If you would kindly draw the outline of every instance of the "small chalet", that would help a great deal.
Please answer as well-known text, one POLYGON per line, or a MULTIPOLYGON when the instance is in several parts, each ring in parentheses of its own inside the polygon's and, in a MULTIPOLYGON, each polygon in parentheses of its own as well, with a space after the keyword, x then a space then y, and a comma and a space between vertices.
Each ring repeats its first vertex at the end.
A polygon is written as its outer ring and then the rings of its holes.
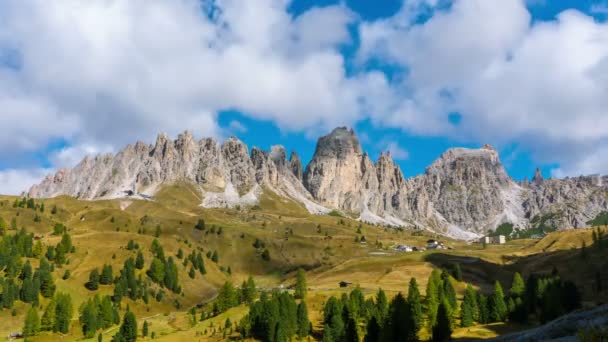
POLYGON ((340 287, 343 288, 347 287, 353 283, 345 281, 340 281, 339 284, 340 287))
POLYGON ((415 247, 404 245, 398 245, 393 248, 397 251, 402 252, 413 252, 415 248, 415 247))

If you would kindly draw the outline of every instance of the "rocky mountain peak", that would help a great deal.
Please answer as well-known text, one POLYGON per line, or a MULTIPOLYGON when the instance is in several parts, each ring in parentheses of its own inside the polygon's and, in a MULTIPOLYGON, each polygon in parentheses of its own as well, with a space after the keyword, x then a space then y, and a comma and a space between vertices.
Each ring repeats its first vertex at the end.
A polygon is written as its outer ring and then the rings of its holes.
POLYGON ((297 153, 294 151, 292 151, 290 157, 290 168, 295 177, 299 180, 302 181, 303 177, 303 168, 301 160, 297 153))
POLYGON ((535 173, 532 179, 532 184, 538 185, 543 183, 544 179, 541 172, 540 168, 536 168, 535 171, 535 173))
POLYGON ((160 134, 152 146, 141 142, 126 147, 115 155, 109 154, 85 157, 75 168, 60 170, 29 190, 29 197, 50 197, 68 195, 84 200, 136 196, 148 199, 164 184, 177 181, 190 181, 200 186, 204 207, 230 207, 257 203, 263 191, 269 191, 301 203, 312 213, 326 213, 335 208, 367 222, 405 226, 419 226, 460 238, 471 238, 504 222, 511 222, 523 229, 532 225, 535 217, 551 214, 551 220, 544 223, 560 228, 582 227, 599 213, 608 210, 608 177, 596 175, 544 181, 538 169, 531 183, 516 183, 507 174, 495 149, 487 144, 478 149, 450 148, 431 164, 422 175, 407 179, 388 152, 382 152, 375 163, 363 151, 352 128, 340 127, 319 139, 313 157, 304 172, 300 157, 292 151, 288 161, 286 149, 278 144, 267 151, 254 147, 249 151, 247 145, 233 136, 220 145, 215 139, 205 138, 198 141, 187 130, 172 141, 166 134, 160 134))

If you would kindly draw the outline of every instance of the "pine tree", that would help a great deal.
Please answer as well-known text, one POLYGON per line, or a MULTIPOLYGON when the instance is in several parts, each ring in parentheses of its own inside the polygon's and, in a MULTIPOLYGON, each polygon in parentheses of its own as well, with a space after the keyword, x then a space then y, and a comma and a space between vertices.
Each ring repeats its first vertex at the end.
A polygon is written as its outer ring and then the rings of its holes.
POLYGON ((33 305, 28 311, 26 315, 23 330, 23 334, 25 338, 37 335, 41 328, 41 324, 37 308, 33 305))
POLYGON ((303 300, 298 304, 297 311, 297 335, 301 338, 305 337, 309 335, 310 323, 308 316, 308 313, 306 304, 303 300))
POLYGON ((440 274, 438 270, 434 269, 429 277, 427 284, 426 293, 426 302, 427 310, 428 322, 431 327, 435 325, 440 299, 439 296, 439 292, 441 283, 440 274))
POLYGON ((147 337, 149 332, 149 329, 147 320, 145 321, 144 322, 142 328, 142 335, 143 337, 147 337))
POLYGON ((437 320, 435 324, 432 329, 432 342, 438 342, 449 341, 451 338, 452 330, 450 321, 448 304, 444 300, 439 306, 437 314, 437 320))
POLYGON ((99 279, 99 283, 102 284, 107 285, 112 283, 113 279, 113 270, 111 265, 107 264, 103 266, 101 274, 99 279))
POLYGON ((92 338, 95 334, 101 324, 98 320, 99 313, 97 307, 93 301, 87 301, 81 309, 81 313, 79 318, 82 328, 83 335, 87 338, 92 338))
POLYGON ((135 266, 136 268, 142 270, 144 266, 144 259, 143 255, 141 251, 138 251, 135 262, 135 266))
POLYGON ((520 273, 519 272, 515 272, 510 290, 510 295, 514 297, 521 297, 524 295, 525 289, 525 284, 523 279, 520 273))
POLYGON ((137 324, 135 316, 129 309, 124 315, 122 324, 119 330, 119 334, 123 340, 123 341, 128 342, 132 342, 136 341, 137 337, 137 324))
POLYGON ((365 342, 380 342, 381 328, 377 318, 374 314, 370 319, 367 324, 366 330, 366 334, 363 340, 365 342))
POLYGON ((256 288, 255 283, 252 277, 250 275, 248 279, 248 280, 243 282, 241 286, 241 301, 247 304, 252 304, 255 299, 257 291, 256 288))
POLYGON ((408 291, 408 295, 407 300, 410 307, 412 318, 415 324, 414 328, 417 333, 422 326, 423 318, 421 298, 417 283, 416 278, 411 278, 409 285, 408 291))
POLYGON ((442 272, 442 278, 443 290, 442 292, 443 296, 447 301, 449 305, 449 311, 453 311, 456 307, 457 303, 456 293, 451 281, 450 277, 447 272, 442 272))
POLYGON ((294 295, 296 299, 304 299, 306 298, 307 290, 307 286, 306 277, 305 273, 303 269, 299 268, 297 272, 296 278, 295 293, 294 295))
POLYGON ((72 301, 70 295, 66 293, 58 293, 56 296, 55 319, 53 331, 60 332, 64 334, 68 333, 73 313, 72 301))
POLYGON ((158 283, 162 283, 164 279, 165 275, 165 271, 163 262, 159 259, 158 258, 154 258, 147 272, 147 274, 154 282, 158 283))
POLYGON ((216 263, 220 262, 219 261, 219 255, 216 249, 214 252, 213 250, 213 253, 211 257, 211 260, 216 263))
POLYGON ((334 297, 330 297, 326 303, 324 307, 324 323, 328 326, 329 330, 324 330, 324 334, 328 333, 330 338, 334 341, 341 341, 344 335, 344 323, 342 315, 342 304, 334 297))
POLYGON ((352 317, 348 318, 347 323, 345 329, 344 342, 359 342, 359 337, 356 320, 352 317))
POLYGON ((498 281, 495 281, 495 287, 494 292, 489 300, 490 318, 491 322, 498 322, 503 321, 506 317, 508 312, 506 304, 504 298, 504 293, 502 287, 498 281))
POLYGON ((55 319, 56 307, 56 303, 55 299, 52 299, 48 304, 43 314, 41 321, 41 330, 44 331, 52 331, 54 327, 55 319))
POLYGON ((380 288, 377 293, 376 298, 376 303, 378 318, 377 316, 378 320, 377 324, 381 326, 388 315, 389 307, 389 305, 387 297, 384 291, 380 288))
POLYGON ((488 301, 486 296, 479 292, 478 293, 477 299, 478 309, 478 322, 481 324, 485 324, 490 322, 490 315, 488 305, 488 301))
POLYGON ((97 268, 95 268, 90 272, 89 276, 89 280, 85 285, 86 288, 93 291, 98 289, 99 285, 100 277, 97 268))
POLYGON ((410 306, 400 292, 392 300, 389 310, 389 314, 384 324, 381 334, 381 339, 384 341, 417 341, 417 332, 415 329, 415 323, 410 306))
POLYGON ((459 263, 455 263, 453 267, 453 275, 456 280, 460 282, 461 282, 463 278, 462 277, 462 272, 459 263))
POLYGON ((474 322, 475 312, 475 294, 473 289, 471 285, 468 285, 464 295, 463 301, 461 304, 461 309, 460 313, 461 317, 461 327, 468 327, 472 326, 474 322))

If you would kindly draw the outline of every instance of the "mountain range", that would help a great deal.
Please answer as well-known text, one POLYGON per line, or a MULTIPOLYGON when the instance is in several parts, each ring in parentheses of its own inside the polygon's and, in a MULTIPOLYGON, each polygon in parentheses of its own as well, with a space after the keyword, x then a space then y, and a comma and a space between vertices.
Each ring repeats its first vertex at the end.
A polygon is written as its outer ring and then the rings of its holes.
POLYGON ((511 223, 522 230, 541 224, 561 229, 586 227, 588 221, 608 208, 608 176, 595 175, 561 179, 544 179, 538 170, 531 181, 517 182, 506 173, 496 150, 487 144, 478 149, 450 148, 430 165, 423 174, 407 179, 388 153, 382 153, 375 162, 365 153, 352 129, 340 127, 319 139, 312 159, 305 169, 297 152, 291 152, 288 159, 286 149, 278 145, 267 151, 254 147, 250 149, 234 136, 221 144, 210 137, 196 141, 188 131, 171 140, 164 134, 159 135, 154 146, 141 142, 127 146, 118 153, 88 156, 72 169, 62 169, 30 188, 28 195, 35 198, 45 198, 66 195, 85 200, 106 199, 129 197, 151 199, 161 186, 183 180, 197 186, 203 198, 201 206, 209 208, 223 207, 254 206, 267 190, 301 204, 312 214, 325 214, 335 211, 372 223, 427 229, 459 239, 472 239, 504 223, 511 223))

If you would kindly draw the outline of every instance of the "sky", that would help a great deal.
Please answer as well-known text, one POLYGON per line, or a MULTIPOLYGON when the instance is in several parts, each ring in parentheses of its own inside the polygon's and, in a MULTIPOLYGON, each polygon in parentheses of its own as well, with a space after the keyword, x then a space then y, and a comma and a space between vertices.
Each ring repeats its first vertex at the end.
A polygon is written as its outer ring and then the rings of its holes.
POLYGON ((222 141, 233 134, 251 146, 267 149, 276 143, 298 152, 306 163, 313 156, 317 138, 342 125, 354 128, 364 149, 375 159, 383 151, 390 151, 406 176, 418 175, 450 146, 478 147, 488 143, 498 150, 509 175, 518 180, 531 177, 538 166, 546 177, 564 177, 608 172, 608 33, 608 1, 572 0, 255 0, 56 0, 0 0, 0 194, 18 194, 56 169, 74 166, 86 155, 116 151, 138 139, 152 144, 160 131, 174 137, 187 129, 199 138, 211 136, 222 141))

